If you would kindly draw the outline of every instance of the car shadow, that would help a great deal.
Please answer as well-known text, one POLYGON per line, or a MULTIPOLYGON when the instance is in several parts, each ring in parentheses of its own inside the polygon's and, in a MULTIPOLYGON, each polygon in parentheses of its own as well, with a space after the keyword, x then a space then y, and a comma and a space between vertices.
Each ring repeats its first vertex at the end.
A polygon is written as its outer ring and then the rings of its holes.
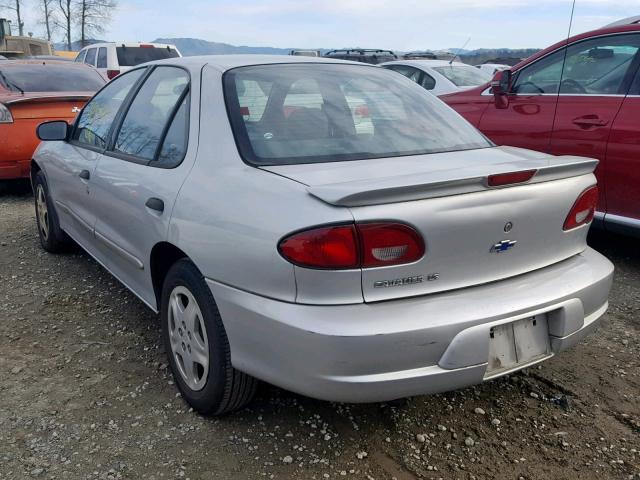
POLYGON ((13 197, 17 198, 24 197, 32 195, 32 190, 30 182, 28 179, 21 179, 19 180, 0 180, 0 199, 7 197, 13 197))

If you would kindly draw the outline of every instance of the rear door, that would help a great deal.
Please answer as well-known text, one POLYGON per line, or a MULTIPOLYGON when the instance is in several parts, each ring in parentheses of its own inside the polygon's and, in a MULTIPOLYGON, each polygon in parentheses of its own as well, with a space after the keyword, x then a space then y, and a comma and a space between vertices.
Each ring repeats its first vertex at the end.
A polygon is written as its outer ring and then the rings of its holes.
POLYGON ((157 243, 166 239, 172 208, 178 192, 194 160, 197 143, 197 132, 189 136, 190 100, 190 75, 185 69, 169 66, 160 66, 153 69, 136 92, 114 131, 108 149, 101 156, 95 176, 95 200, 97 215, 95 230, 96 244, 100 257, 111 271, 151 306, 155 306, 155 297, 149 271, 149 261, 152 248, 157 243), (187 156, 187 147, 189 140, 193 145, 187 156))
POLYGON ((564 56, 564 48, 533 62, 516 73, 509 97, 509 104, 506 109, 498 108, 493 101, 489 103, 478 125, 479 129, 498 145, 505 145, 516 146, 548 153, 552 131, 564 56))
POLYGON ((549 152, 556 155, 572 154, 599 159, 601 163, 596 170, 596 175, 601 183, 599 211, 606 212, 608 201, 607 182, 604 181, 608 167, 605 155, 610 132, 637 69, 640 47, 640 34, 636 33, 595 38, 570 45, 567 51, 558 101, 556 117, 549 152))
POLYGON ((605 162, 606 168, 604 177, 607 199, 607 210, 606 219, 615 224, 640 229, 640 126, 638 112, 640 112, 640 70, 638 70, 634 82, 613 123, 609 139, 605 162))

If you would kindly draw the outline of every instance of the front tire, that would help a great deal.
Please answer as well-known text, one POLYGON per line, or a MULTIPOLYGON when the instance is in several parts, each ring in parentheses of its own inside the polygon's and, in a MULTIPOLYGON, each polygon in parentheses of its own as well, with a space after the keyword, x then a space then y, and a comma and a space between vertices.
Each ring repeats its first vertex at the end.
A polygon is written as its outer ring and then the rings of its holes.
POLYGON ((70 238, 66 234, 60 227, 58 218, 49 191, 45 175, 42 171, 38 171, 35 176, 33 182, 35 205, 37 227, 41 245, 44 250, 51 253, 59 253, 65 251, 70 242, 70 238))
POLYGON ((220 415, 241 408, 251 401, 256 391, 258 382, 252 377, 233 368, 231 364, 230 347, 221 317, 213 296, 202 275, 191 261, 183 259, 175 263, 168 272, 162 291, 161 308, 162 335, 171 368, 178 387, 186 401, 196 410, 202 414, 220 415))

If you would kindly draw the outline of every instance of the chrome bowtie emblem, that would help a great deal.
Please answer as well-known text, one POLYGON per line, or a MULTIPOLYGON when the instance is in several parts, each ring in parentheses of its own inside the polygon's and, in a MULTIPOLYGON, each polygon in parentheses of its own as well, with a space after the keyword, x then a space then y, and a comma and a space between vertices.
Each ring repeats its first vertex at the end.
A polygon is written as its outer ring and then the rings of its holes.
POLYGON ((80 107, 76 106, 74 106, 73 108, 72 106, 71 112, 74 113, 79 113, 81 111, 80 107))
POLYGON ((495 244, 491 247, 490 252, 495 253, 502 253, 507 251, 514 247, 517 243, 517 241, 515 240, 504 240, 495 244))

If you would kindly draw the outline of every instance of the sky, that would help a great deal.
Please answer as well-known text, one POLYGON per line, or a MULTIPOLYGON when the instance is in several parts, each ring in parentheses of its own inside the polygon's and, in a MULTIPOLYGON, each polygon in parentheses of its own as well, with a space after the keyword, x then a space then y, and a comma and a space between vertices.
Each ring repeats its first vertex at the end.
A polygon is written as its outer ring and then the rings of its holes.
MULTIPOLYGON (((504 47, 513 48, 543 48, 567 36, 573 0, 262 0, 120 0, 112 21, 102 38, 113 41, 150 41, 159 37, 189 37, 240 45, 292 48, 338 48, 347 47, 380 48, 404 51, 461 47, 467 42, 467 49, 504 47)), ((621 18, 640 14, 640 0, 576 0, 572 34, 598 28, 621 18)), ((37 0, 24 0, 27 5, 26 29, 40 35, 43 29, 37 26, 37 0)))

